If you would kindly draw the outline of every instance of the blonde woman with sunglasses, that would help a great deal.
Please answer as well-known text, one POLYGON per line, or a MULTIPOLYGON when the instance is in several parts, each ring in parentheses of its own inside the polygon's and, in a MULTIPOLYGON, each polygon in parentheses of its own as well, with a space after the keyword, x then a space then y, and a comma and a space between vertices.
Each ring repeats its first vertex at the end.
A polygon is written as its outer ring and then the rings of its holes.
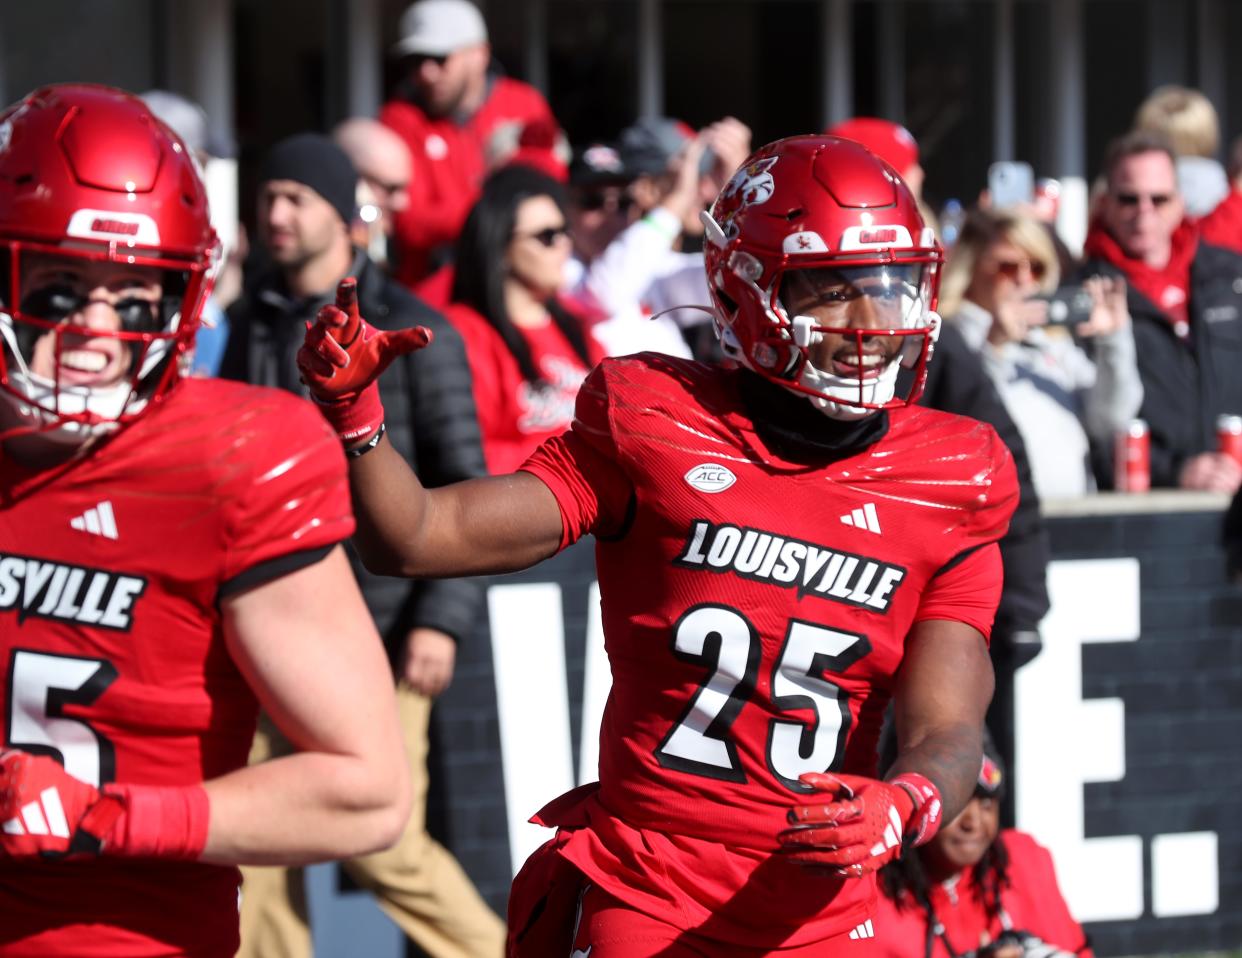
MULTIPOLYGON (((1086 280, 1077 299, 1084 303, 1080 317, 1065 316, 1050 308, 1060 278, 1055 249, 1045 225, 1016 210, 975 211, 968 219, 946 265, 940 306, 946 321, 956 324, 971 347, 978 351, 1027 447, 1035 486, 1041 500, 1080 496, 1096 488, 1095 476, 1104 470, 1113 435, 1137 414, 1143 398, 1122 279, 1097 277, 1086 280)), ((1064 289, 1056 300, 1072 299, 1074 290, 1064 289)))

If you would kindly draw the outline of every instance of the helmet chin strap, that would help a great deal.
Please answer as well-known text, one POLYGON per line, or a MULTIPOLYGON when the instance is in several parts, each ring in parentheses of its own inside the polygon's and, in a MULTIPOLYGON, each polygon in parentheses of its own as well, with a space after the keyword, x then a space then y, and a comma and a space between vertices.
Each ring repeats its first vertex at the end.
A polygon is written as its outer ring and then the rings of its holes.
POLYGON ((859 401, 881 406, 891 401, 894 396, 899 363, 891 361, 876 379, 861 382, 857 379, 839 376, 819 370, 809 363, 805 363, 799 380, 800 384, 819 393, 813 396, 802 393, 815 408, 831 418, 843 421, 858 421, 876 413, 879 409, 858 405, 859 401))
MULTIPOLYGON (((860 402, 881 406, 891 401, 894 396, 899 362, 891 361, 876 378, 866 381, 851 377, 843 377, 818 369, 809 362, 804 363, 799 379, 801 385, 820 394, 814 396, 799 392, 818 410, 831 418, 843 421, 859 421, 879 410, 859 405, 860 402)), ((808 315, 796 315, 790 319, 792 340, 803 350, 822 340, 824 334, 816 329, 816 320, 808 315)))

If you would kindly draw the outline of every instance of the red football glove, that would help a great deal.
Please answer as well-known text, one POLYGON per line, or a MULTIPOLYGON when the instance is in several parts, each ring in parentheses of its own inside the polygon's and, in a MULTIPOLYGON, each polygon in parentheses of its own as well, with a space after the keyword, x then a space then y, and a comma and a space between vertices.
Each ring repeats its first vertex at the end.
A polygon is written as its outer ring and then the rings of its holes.
POLYGON ((169 787, 109 784, 100 790, 69 775, 55 759, 15 750, 0 751, 0 858, 55 858, 100 855, 198 860, 207 840, 209 809, 207 794, 200 786, 169 787))
POLYGON ((935 833, 940 823, 941 800, 937 788, 921 775, 906 773, 890 781, 882 781, 858 776, 808 772, 800 777, 801 783, 835 796, 828 804, 800 804, 787 813, 792 827, 780 833, 781 851, 798 864, 834 868, 841 876, 856 877, 873 872, 900 855, 904 839, 915 845, 926 843, 935 833))
POLYGON ((356 278, 348 277, 338 285, 335 305, 322 306, 313 324, 308 323, 304 342, 296 357, 301 376, 343 442, 359 439, 377 430, 384 417, 376 381, 395 358, 429 345, 432 333, 424 327, 413 327, 395 331, 380 331, 368 325, 358 313, 356 278))

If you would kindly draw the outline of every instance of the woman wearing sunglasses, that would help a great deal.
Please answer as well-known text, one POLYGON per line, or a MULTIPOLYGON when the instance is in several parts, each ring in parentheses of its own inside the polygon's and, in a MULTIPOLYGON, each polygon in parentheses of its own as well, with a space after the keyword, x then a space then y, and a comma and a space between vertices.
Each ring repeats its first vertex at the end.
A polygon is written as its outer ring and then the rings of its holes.
POLYGON ((1041 499, 1077 497, 1095 489, 1094 473, 1105 468, 1114 435, 1136 416, 1143 400, 1123 280, 1093 276, 1079 289, 1058 289, 1059 271, 1054 245, 1045 226, 1017 210, 974 211, 967 220, 945 266, 940 307, 947 321, 956 324, 968 342, 979 354, 1026 446, 1036 490, 1041 499), (1083 303, 1076 316, 1074 303, 1083 303))
POLYGON ((560 183, 531 168, 515 164, 497 171, 487 180, 457 242, 451 302, 445 314, 465 340, 487 467, 492 474, 513 472, 544 439, 563 432, 572 422, 578 386, 604 352, 587 330, 588 321, 560 291, 566 263, 572 246, 567 228, 564 191, 560 183))

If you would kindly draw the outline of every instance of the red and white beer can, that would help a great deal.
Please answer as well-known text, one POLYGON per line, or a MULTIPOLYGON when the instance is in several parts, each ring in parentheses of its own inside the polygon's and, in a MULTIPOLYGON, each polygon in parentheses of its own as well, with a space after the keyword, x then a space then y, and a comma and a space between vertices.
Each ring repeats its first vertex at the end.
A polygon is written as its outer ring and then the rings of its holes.
POLYGON ((1242 466, 1242 416, 1229 414, 1217 416, 1216 425, 1216 430, 1218 442, 1218 451, 1233 458, 1238 464, 1242 466))
POLYGON ((1115 469, 1114 479, 1116 491, 1136 493, 1149 491, 1150 487, 1150 433, 1146 422, 1140 419, 1132 419, 1125 428, 1117 432, 1114 463, 1115 469))

